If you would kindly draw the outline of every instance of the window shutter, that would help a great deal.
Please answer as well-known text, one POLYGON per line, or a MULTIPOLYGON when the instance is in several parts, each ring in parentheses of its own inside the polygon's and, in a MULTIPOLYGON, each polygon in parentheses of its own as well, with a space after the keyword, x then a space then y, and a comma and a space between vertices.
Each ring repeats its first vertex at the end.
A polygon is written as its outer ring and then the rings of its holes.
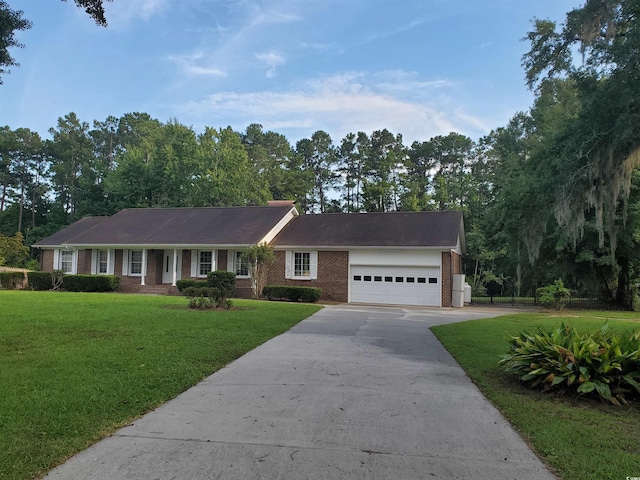
POLYGON ((53 256, 53 270, 59 270, 60 268, 60 250, 58 249, 54 249, 53 256))
POLYGON ((212 250, 212 271, 216 271, 217 269, 217 252, 216 250, 212 250))
POLYGON ((73 250, 72 257, 72 274, 77 274, 78 254, 79 253, 77 250, 73 250))
POLYGON ((115 267, 115 250, 111 249, 109 249, 107 255, 107 274, 112 275, 114 275, 115 267))
POLYGON ((310 253, 310 279, 314 279, 313 280, 317 279, 318 261, 318 253, 317 251, 313 251, 311 252, 310 253))
POLYGON ((198 269, 198 259, 199 261, 198 254, 198 250, 191 250, 191 270, 190 275, 192 278, 196 278, 199 272, 198 269))
POLYGON ((293 252, 291 251, 286 251, 285 254, 285 279, 291 279, 293 275, 292 274, 293 252))
POLYGON ((94 249, 92 250, 91 261, 91 274, 93 275, 97 274, 98 268, 97 270, 98 256, 98 250, 94 249))
POLYGON ((235 272, 235 261, 236 257, 235 252, 234 250, 228 250, 227 253, 227 271, 236 273, 235 272))
POLYGON ((123 250, 122 267, 122 274, 123 276, 127 276, 129 272, 129 250, 125 249, 123 250))

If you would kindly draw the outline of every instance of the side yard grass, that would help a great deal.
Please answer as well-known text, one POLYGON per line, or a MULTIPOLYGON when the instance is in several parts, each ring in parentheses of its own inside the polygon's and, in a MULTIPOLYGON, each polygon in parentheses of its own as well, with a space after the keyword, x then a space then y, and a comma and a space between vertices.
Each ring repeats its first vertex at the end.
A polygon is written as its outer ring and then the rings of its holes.
POLYGON ((229 311, 199 311, 181 308, 187 304, 186 298, 109 294, 82 294, 47 292, 0 291, 0 479, 28 479, 42 474, 66 458, 165 402, 250 350, 288 329, 320 308, 314 305, 259 302, 233 300, 239 308, 229 311))
POLYGON ((598 329, 608 320, 612 328, 623 331, 640 330, 640 314, 629 312, 581 312, 571 311, 563 314, 528 313, 433 327, 433 332, 483 392, 532 446, 539 456, 565 480, 581 480, 624 479, 628 477, 640 477, 640 405, 618 407, 596 401, 582 400, 529 390, 519 384, 518 379, 500 371, 498 364, 501 355, 508 352, 507 334, 517 335, 523 330, 532 331, 538 325, 549 329, 562 323, 574 325, 581 333, 598 329))

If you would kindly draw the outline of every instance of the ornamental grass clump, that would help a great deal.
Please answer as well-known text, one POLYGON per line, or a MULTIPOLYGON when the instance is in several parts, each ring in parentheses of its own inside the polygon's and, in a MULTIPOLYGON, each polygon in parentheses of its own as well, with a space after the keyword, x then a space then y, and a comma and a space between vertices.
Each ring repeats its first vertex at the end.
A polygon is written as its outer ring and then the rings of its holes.
POLYGON ((563 324, 555 330, 545 331, 540 326, 534 334, 524 332, 516 337, 510 337, 510 353, 503 356, 500 363, 504 370, 519 377, 521 381, 533 388, 538 388, 544 391, 560 390, 580 395, 597 396, 616 405, 627 404, 632 398, 640 399, 640 331, 633 333, 620 333, 612 331, 607 322, 601 329, 593 333, 580 335, 573 327, 563 324))

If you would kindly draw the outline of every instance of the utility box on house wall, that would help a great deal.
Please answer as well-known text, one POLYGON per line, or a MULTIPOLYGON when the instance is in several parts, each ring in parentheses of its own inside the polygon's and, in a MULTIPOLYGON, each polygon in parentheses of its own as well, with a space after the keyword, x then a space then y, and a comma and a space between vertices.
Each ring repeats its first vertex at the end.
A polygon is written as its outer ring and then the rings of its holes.
POLYGON ((455 308, 460 308, 464 306, 464 293, 465 275, 459 274, 453 274, 452 299, 452 306, 455 308))

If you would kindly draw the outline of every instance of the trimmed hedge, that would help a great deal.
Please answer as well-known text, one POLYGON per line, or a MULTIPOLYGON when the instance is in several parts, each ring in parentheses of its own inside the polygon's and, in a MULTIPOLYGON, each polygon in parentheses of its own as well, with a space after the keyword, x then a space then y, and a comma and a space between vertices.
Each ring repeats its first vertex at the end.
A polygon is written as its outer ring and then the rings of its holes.
POLYGON ((24 277, 24 273, 20 271, 14 272, 0 272, 0 286, 6 289, 12 290, 17 288, 23 281, 24 277))
POLYGON ((289 286, 275 285, 269 285, 264 287, 263 294, 268 300, 285 300, 293 302, 301 301, 311 303, 318 301, 320 299, 322 292, 320 288, 312 287, 289 286))
POLYGON ((213 288, 217 288, 220 292, 221 297, 225 298, 232 297, 235 291, 236 277, 235 273, 227 271, 218 271, 209 272, 207 278, 207 286, 213 288))
POLYGON ((184 293, 185 289, 192 287, 202 288, 207 287, 207 280, 186 279, 182 280, 177 280, 176 285, 179 292, 184 293))
POLYGON ((53 283, 52 276, 50 272, 37 272, 33 271, 27 273, 28 283, 28 287, 33 290, 40 291, 44 291, 53 289, 53 283))
POLYGON ((106 292, 115 291, 119 287, 120 281, 119 277, 112 275, 64 275, 62 282, 62 288, 68 291, 77 292, 106 292))

